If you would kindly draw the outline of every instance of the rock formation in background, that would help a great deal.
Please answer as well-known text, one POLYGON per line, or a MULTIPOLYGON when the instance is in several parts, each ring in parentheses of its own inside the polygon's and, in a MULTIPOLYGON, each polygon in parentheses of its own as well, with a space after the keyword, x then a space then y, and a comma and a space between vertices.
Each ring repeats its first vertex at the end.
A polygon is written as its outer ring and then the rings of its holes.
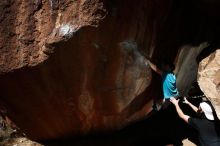
POLYGON ((198 67, 199 65, 197 61, 197 57, 201 52, 205 48, 206 48, 208 44, 206 43, 202 43, 201 45, 197 46, 184 46, 180 49, 180 53, 179 53, 176 65, 175 73, 178 75, 177 78, 177 87, 179 91, 180 96, 187 96, 191 88, 193 83, 196 82, 197 78, 198 67))
POLYGON ((201 89, 204 93, 210 100, 214 106, 217 114, 220 119, 220 49, 217 49, 216 51, 212 53, 201 61, 199 65, 198 75, 198 79, 199 85, 201 89))
MULTIPOLYGON (((170 0, 166 1, 162 0, 74 0, 25 0, 21 1, 13 0, 0 0, 0 7, 0 87, 0 104, 6 108, 8 115, 31 139, 38 140, 55 139, 92 132, 114 130, 121 128, 136 120, 143 118, 151 109, 152 99, 162 96, 161 92, 160 77, 155 74, 143 63, 144 55, 149 56, 157 63, 164 58, 168 58, 173 61, 178 59, 178 51, 183 45, 198 46, 202 43, 213 39, 218 25, 216 19, 219 13, 218 1, 203 1, 199 2, 195 0, 170 0)), ((184 74, 183 70, 177 74, 184 74)), ((192 80, 196 77, 191 76, 192 80)))

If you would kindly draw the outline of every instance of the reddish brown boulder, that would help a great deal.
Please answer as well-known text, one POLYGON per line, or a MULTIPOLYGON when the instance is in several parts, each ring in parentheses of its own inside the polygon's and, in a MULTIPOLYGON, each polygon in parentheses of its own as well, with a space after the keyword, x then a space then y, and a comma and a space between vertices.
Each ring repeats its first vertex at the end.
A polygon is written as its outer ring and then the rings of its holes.
MULTIPOLYGON (((128 8, 126 8, 123 1, 116 5, 116 8, 111 8, 107 11, 108 6, 112 6, 111 2, 104 2, 99 0, 91 1, 45 1, 5 1, 0 1, 2 14, 0 31, 2 40, 1 47, 1 73, 4 74, 0 77, 1 99, 1 104, 7 108, 9 116, 30 138, 38 140, 60 138, 67 136, 94 131, 117 129, 136 119, 143 117, 150 109, 152 103, 135 103, 131 104, 133 100, 141 94, 149 85, 151 78, 150 69, 144 65, 142 55, 138 50, 139 44, 146 45, 143 33, 149 31, 148 28, 139 28, 147 22, 140 17, 131 14, 144 12, 135 8, 131 9, 130 16, 126 14, 128 8), (141 111, 142 108, 147 110, 141 111), (143 108, 145 104, 147 108, 143 108)), ((150 100, 150 97, 146 98, 142 94, 141 99, 150 100)), ((139 2, 136 7, 142 6, 143 2, 139 2)))
POLYGON ((51 41, 56 42, 66 39, 70 38, 73 34, 81 28, 85 26, 97 26, 100 21, 104 18, 107 13, 105 7, 104 9, 103 3, 98 0, 90 1, 80 0, 82 1, 75 1, 65 0, 61 2, 54 0, 43 0, 27 1, 4 0, 0 2, 1 12, 1 16, 0 20, 1 26, 0 31, 1 37, 0 35, 1 43, 0 49, 1 57, 1 65, 0 72, 8 72, 15 69, 21 68, 25 66, 34 66, 44 61, 48 58, 47 53, 51 52, 51 49, 47 48, 46 44, 51 41))
MULTIPOLYGON (((143 54, 150 56, 155 60, 159 60, 166 56, 172 61, 176 58, 178 50, 184 43, 192 43, 199 44, 205 39, 209 30, 199 37, 198 35, 214 21, 199 21, 210 17, 203 14, 203 10, 197 4, 190 0, 185 1, 143 0, 134 1, 130 0, 49 0, 25 0, 21 1, 11 0, 0 0, 0 74, 0 104, 6 108, 9 116, 30 138, 37 140, 54 139, 97 131, 115 130, 144 117, 151 109, 151 98, 161 97, 160 79, 157 75, 151 74, 151 70, 143 64, 143 54)), ((212 7, 212 11, 216 10, 212 7)))

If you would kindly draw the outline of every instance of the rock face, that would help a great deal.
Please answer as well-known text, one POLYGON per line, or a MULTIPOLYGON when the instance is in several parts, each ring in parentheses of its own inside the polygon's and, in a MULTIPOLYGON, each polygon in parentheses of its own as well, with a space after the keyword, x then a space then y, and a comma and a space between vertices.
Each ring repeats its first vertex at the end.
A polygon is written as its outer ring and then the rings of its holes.
POLYGON ((188 96, 188 93, 191 88, 193 82, 195 82, 197 78, 198 68, 197 56, 201 53, 202 50, 207 47, 207 43, 203 43, 200 45, 195 47, 191 46, 183 46, 180 51, 176 65, 177 66, 175 70, 176 73, 178 74, 177 79, 177 83, 180 96, 188 96))
POLYGON ((97 0, 93 1, 89 1, 83 0, 77 2, 65 0, 61 2, 54 0, 41 0, 27 1, 3 0, 0 4, 1 10, 1 14, 0 22, 2 27, 0 28, 1 40, 1 65, 0 72, 7 72, 19 68, 26 66, 34 66, 46 60, 48 56, 47 53, 51 53, 51 50, 47 49, 46 44, 51 41, 55 42, 60 40, 69 38, 78 30, 82 27, 87 26, 97 26, 99 21, 106 15, 106 11, 103 7, 103 3, 97 0))
MULTIPOLYGON (((150 31, 148 27, 144 27, 147 23, 141 11, 135 8, 130 9, 132 5, 127 8, 125 1, 117 2, 107 2, 99 0, 89 1, 86 0, 76 1, 67 0, 63 2, 54 0, 48 1, 44 0, 28 1, 10 1, 6 0, 0 2, 2 8, 1 25, 0 31, 1 35, 1 73, 3 74, 0 79, 1 87, 1 104, 7 108, 9 117, 31 138, 37 140, 60 138, 72 135, 94 131, 117 129, 136 119, 138 119, 146 115, 151 106, 149 102, 143 103, 139 101, 132 103, 133 100, 140 95, 140 99, 148 102, 152 97, 145 98, 141 94, 149 85, 151 78, 151 70, 144 65, 142 56, 138 49, 148 45, 152 42, 145 40, 144 34, 150 31), (127 14, 129 8, 131 13, 127 14)), ((145 7, 141 1, 136 7, 145 7)), ((150 49, 145 51, 148 53, 150 49)))
POLYGON ((178 57, 178 49, 185 44, 197 45, 215 36, 212 32, 216 32, 217 23, 215 18, 219 9, 216 1, 209 2, 205 0, 200 3, 190 0, 170 1, 156 0, 74 0, 36 0, 30 1, 0 0, 0 74, 0 105, 6 108, 9 116, 31 139, 39 140, 53 139, 92 132, 118 129, 134 121, 142 118, 151 110, 152 98, 161 97, 160 78, 156 75, 151 73, 150 67, 143 64, 143 54, 150 56, 155 60, 159 60, 165 57, 173 61, 178 57))
POLYGON ((217 49, 217 50, 201 61, 199 66, 198 77, 198 81, 201 89, 204 93, 211 101, 215 108, 217 114, 220 119, 220 49, 217 49))

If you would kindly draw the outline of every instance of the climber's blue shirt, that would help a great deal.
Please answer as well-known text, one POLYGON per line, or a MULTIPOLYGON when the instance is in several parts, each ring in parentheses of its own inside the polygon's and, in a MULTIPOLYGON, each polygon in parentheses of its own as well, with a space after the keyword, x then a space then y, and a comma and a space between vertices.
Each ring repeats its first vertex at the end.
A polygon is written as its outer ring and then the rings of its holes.
POLYGON ((172 97, 177 97, 179 95, 176 85, 176 76, 171 72, 164 72, 162 75, 163 92, 164 96, 165 99, 168 99, 172 97))

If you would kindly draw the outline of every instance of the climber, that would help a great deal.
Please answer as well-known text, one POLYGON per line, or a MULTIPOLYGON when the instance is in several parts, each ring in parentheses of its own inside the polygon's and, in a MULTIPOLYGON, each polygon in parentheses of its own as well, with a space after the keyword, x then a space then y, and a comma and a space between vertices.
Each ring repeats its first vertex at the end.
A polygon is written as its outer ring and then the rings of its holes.
POLYGON ((197 114, 198 117, 194 118, 191 117, 187 115, 185 115, 179 106, 179 100, 172 98, 170 101, 173 103, 179 116, 186 122, 198 131, 198 136, 200 143, 201 146, 220 146, 220 122, 214 109, 210 102, 201 102, 199 108, 198 108, 192 104, 185 98, 184 99, 184 103, 185 103, 191 107, 197 114))
MULTIPOLYGON (((146 66, 148 63, 152 69, 153 70, 161 76, 162 78, 163 96, 162 107, 164 108, 165 108, 170 104, 170 100, 171 98, 175 98, 179 96, 179 93, 176 86, 176 77, 173 71, 175 68, 174 64, 171 63, 165 60, 162 62, 161 69, 160 69, 147 58, 145 61, 146 66)), ((162 106, 156 107, 159 105, 156 103, 152 106, 157 108, 154 110, 159 110, 161 107, 162 106)))

